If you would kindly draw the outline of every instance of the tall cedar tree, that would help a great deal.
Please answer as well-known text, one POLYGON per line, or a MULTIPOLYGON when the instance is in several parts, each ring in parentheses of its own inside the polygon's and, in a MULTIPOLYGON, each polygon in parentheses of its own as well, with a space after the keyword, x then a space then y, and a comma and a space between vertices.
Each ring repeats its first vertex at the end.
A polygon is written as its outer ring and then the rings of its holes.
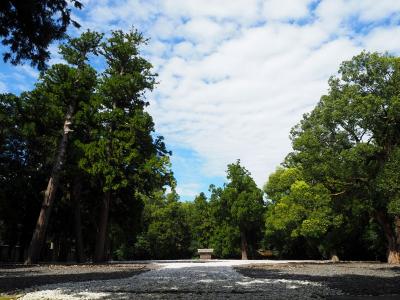
POLYGON ((142 35, 133 30, 128 33, 117 31, 112 32, 111 37, 101 45, 101 53, 107 62, 107 67, 100 81, 95 101, 90 109, 94 110, 90 115, 95 126, 91 129, 89 141, 83 141, 79 144, 85 155, 80 162, 81 167, 97 179, 103 189, 96 239, 94 261, 99 262, 108 259, 107 248, 107 232, 109 220, 110 206, 115 198, 121 198, 122 194, 133 196, 142 193, 148 194, 156 187, 160 188, 169 182, 171 175, 168 168, 169 164, 169 153, 166 149, 161 137, 153 138, 154 126, 152 118, 144 109, 149 104, 144 99, 145 92, 153 90, 156 74, 152 73, 152 65, 146 60, 140 56, 139 47, 146 42, 142 35))
POLYGON ((47 71, 41 75, 40 81, 36 86, 35 90, 31 93, 31 97, 35 97, 39 98, 43 101, 54 101, 58 102, 64 114, 64 120, 63 125, 60 129, 61 138, 58 145, 58 150, 55 155, 53 167, 48 182, 39 216, 36 225, 29 248, 26 263, 30 264, 38 261, 44 241, 47 227, 50 217, 52 208, 58 187, 61 173, 64 167, 68 142, 69 133, 72 131, 73 119, 77 109, 81 104, 81 102, 88 102, 94 90, 97 81, 96 72, 92 67, 87 64, 88 54, 95 53, 101 39, 103 36, 97 33, 88 31, 78 38, 70 39, 69 42, 61 47, 61 53, 65 60, 71 65, 60 64, 54 65, 47 71))
POLYGON ((80 9, 82 5, 81 1, 73 0, 68 1, 64 0, 2 0, 0 3, 0 35, 3 39, 2 44, 9 47, 10 51, 3 54, 4 61, 10 61, 14 64, 18 64, 25 60, 30 60, 32 66, 36 66, 41 70, 46 69, 46 60, 51 56, 47 48, 52 42, 63 38, 69 24, 79 27, 78 23, 72 20, 70 16, 71 12, 68 6, 68 2, 72 3, 74 7, 80 9))
POLYGON ((35 93, 24 92, 18 97, 8 94, 0 96, 0 125, 1 130, 0 139, 0 206, 0 220, 5 226, 0 239, 11 246, 19 243, 20 251, 19 261, 23 261, 23 255, 31 240, 34 225, 36 224, 37 216, 43 197, 40 192, 45 187, 54 162, 60 137, 60 129, 63 124, 65 106, 61 101, 60 97, 49 97, 35 93))
POLYGON ((192 253, 196 253, 198 248, 210 248, 211 246, 210 240, 213 229, 210 205, 204 193, 201 193, 197 196, 196 196, 193 202, 187 202, 185 208, 187 212, 188 218, 188 224, 189 224, 192 237, 191 250, 192 253))
POLYGON ((214 217, 218 224, 216 229, 214 235, 221 229, 225 234, 230 231, 238 231, 240 238, 241 257, 245 260, 249 258, 249 246, 256 246, 257 239, 261 237, 261 230, 263 222, 264 212, 263 192, 259 189, 248 171, 240 165, 239 159, 236 163, 228 164, 227 177, 229 181, 223 188, 216 189, 211 187, 213 193, 211 197, 211 204, 214 217), (250 244, 249 241, 250 235, 252 239, 250 244))

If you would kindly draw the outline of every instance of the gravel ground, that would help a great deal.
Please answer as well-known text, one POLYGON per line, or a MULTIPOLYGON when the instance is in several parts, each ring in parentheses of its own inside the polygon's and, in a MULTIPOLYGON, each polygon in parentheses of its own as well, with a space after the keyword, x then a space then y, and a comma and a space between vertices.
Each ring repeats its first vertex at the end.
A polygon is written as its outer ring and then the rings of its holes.
MULTIPOLYGON (((372 298, 382 299, 383 296, 388 299, 400 299, 400 267, 387 264, 375 263, 348 263, 326 264, 312 264, 294 263, 292 264, 282 264, 252 265, 244 267, 239 267, 235 269, 243 275, 255 279, 280 279, 305 281, 323 285, 332 289, 341 291, 349 297, 342 297, 348 299, 352 296, 381 296, 372 298)), ((350 299, 359 299, 356 297, 350 299)))
MULTIPOLYGON (((96 274, 105 272, 104 276, 91 281, 67 282, 31 287, 25 290, 23 300, 42 299, 291 299, 368 299, 364 295, 379 295, 400 294, 400 268, 382 264, 351 263, 339 264, 313 263, 288 263, 284 261, 260 261, 256 262, 251 261, 252 265, 247 265, 242 261, 213 261, 206 262, 159 262, 152 264, 133 264, 91 266, 96 274), (114 279, 109 275, 121 272, 123 270, 136 273, 114 279), (152 269, 146 273, 142 271, 146 269, 152 269), (353 297, 363 295, 363 298, 353 297)), ((36 278, 37 269, 25 269, 32 276, 20 274, 21 277, 27 277, 36 278)), ((400 299, 400 295, 387 298, 377 298, 381 300, 388 299, 400 299)), ((91 273, 82 269, 75 275, 91 273)), ((61 266, 52 276, 64 271, 61 266)), ((5 279, 4 275, 1 271, 0 283, 5 279)))
POLYGON ((54 265, 38 265, 34 266, 14 265, 0 265, 0 293, 14 294, 30 288, 48 284, 56 284, 68 282, 78 282, 94 280, 119 279, 134 276, 150 269, 152 265, 144 264, 91 264, 67 265, 58 264, 54 265))

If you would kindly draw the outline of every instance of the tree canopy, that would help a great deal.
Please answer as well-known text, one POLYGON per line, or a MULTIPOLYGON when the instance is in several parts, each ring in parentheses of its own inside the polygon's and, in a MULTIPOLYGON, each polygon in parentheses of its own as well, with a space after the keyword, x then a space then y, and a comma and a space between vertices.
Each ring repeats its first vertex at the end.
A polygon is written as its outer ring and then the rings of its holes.
POLYGON ((169 163, 169 154, 161 136, 155 136, 153 119, 145 109, 148 104, 144 98, 145 91, 153 89, 156 75, 151 72, 152 65, 141 57, 139 47, 146 42, 141 34, 133 30, 127 33, 115 30, 107 40, 99 33, 88 31, 76 38, 70 38, 59 49, 66 63, 57 64, 42 73, 34 89, 19 96, 8 94, 2 95, 0 108, 2 117, 0 168, 1 204, 5 212, 13 210, 13 214, 2 213, 2 221, 8 225, 2 228, 2 238, 11 243, 27 246, 30 234, 34 231, 28 254, 28 263, 38 261, 48 250, 45 244, 50 241, 60 242, 60 249, 66 249, 64 244, 74 240, 79 257, 89 256, 98 261, 103 261, 113 255, 111 247, 118 249, 134 240, 143 204, 143 197, 172 184, 173 178, 169 163), (91 58, 94 54, 103 59, 108 67, 101 74, 91 66, 91 58), (69 221, 68 214, 73 216, 75 232, 62 227, 60 220, 69 221), (21 211, 27 214, 26 225, 23 216, 16 218, 14 211, 17 202, 21 207, 21 211), (16 228, 22 233, 11 240, 12 231, 16 228), (34 213, 40 212, 34 228, 34 213), (23 186, 31 187, 20 194, 17 189, 24 190, 23 186), (50 218, 52 211, 58 218, 50 218), (110 232, 116 232, 115 240, 110 232))
POLYGON ((222 188, 211 187, 212 195, 211 194, 210 204, 214 221, 215 232, 211 238, 211 243, 214 247, 219 255, 224 256, 230 256, 237 255, 237 250, 240 249, 242 259, 247 259, 249 250, 253 256, 261 236, 264 211, 263 193, 257 186, 251 177, 250 172, 240 165, 239 159, 237 162, 228 165, 227 174, 228 183, 222 188))
POLYGON ((46 66, 46 62, 50 56, 48 49, 49 45, 54 41, 65 38, 65 33, 70 23, 79 28, 79 23, 71 19, 71 12, 70 3, 76 8, 80 9, 82 5, 81 1, 75 0, 26 0, 22 1, 18 0, 5 0, 0 2, 0 36, 2 39, 2 44, 8 48, 9 50, 3 54, 4 61, 9 61, 14 64, 18 64, 25 60, 29 60, 32 66, 36 66, 42 71, 46 66))
POLYGON ((400 100, 400 62, 399 58, 384 54, 362 52, 351 60, 343 62, 339 70, 339 76, 329 79, 329 94, 322 96, 314 111, 305 115, 302 121, 291 132, 294 151, 288 155, 285 163, 287 167, 300 169, 305 181, 311 185, 313 189, 320 186, 331 200, 325 201, 337 217, 343 214, 344 222, 354 232, 360 225, 358 221, 362 220, 364 230, 372 219, 381 225, 387 240, 388 262, 399 263, 399 235, 398 192, 394 185, 400 176, 394 169, 398 155, 399 136, 400 100))

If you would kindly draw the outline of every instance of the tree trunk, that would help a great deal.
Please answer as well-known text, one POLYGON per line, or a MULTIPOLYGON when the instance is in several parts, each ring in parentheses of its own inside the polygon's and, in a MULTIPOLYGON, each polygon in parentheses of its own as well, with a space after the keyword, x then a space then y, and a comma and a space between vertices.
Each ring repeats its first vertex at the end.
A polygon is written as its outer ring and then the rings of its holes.
POLYGON ((388 263, 395 264, 400 264, 400 216, 396 216, 394 220, 395 232, 393 247, 389 249, 388 258, 388 263))
POLYGON ((82 233, 81 219, 81 215, 80 200, 82 185, 80 181, 80 177, 79 176, 75 178, 74 183, 73 191, 74 213, 75 225, 75 229, 76 245, 75 243, 76 251, 76 259, 78 263, 85 262, 82 233))
POLYGON ((336 263, 340 261, 339 256, 338 258, 337 251, 335 250, 331 250, 330 254, 331 258, 331 262, 336 263))
POLYGON ((248 246, 245 232, 243 231, 245 230, 241 230, 241 248, 242 260, 247 260, 248 258, 248 246))
POLYGON ((72 123, 72 118, 74 111, 73 105, 69 105, 64 121, 63 134, 59 147, 55 162, 45 191, 41 209, 28 251, 28 257, 24 264, 30 264, 35 263, 39 260, 46 233, 47 226, 49 221, 54 200, 59 183, 59 179, 65 160, 68 142, 68 137, 70 130, 71 132, 70 126, 72 123))
POLYGON ((109 191, 105 192, 102 204, 100 215, 100 221, 97 234, 96 240, 95 251, 94 262, 104 262, 105 260, 105 246, 107 231, 109 211, 111 193, 112 192, 109 191))
POLYGON ((387 258, 389 264, 400 264, 400 217, 398 216, 395 217, 394 226, 395 224, 395 231, 393 231, 392 227, 385 213, 383 212, 376 212, 376 218, 379 223, 383 228, 388 245, 387 258))

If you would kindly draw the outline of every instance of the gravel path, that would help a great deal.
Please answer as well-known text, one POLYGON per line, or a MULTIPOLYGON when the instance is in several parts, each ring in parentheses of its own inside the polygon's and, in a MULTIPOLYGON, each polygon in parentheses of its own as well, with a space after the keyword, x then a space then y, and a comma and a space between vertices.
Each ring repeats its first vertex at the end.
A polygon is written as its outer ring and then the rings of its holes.
MULTIPOLYGON (((355 295, 400 294, 400 272, 398 268, 382 264, 358 264, 354 263, 340 264, 303 263, 271 262, 262 261, 258 262, 251 261, 252 265, 248 266, 243 261, 213 261, 204 263, 186 262, 159 262, 150 266, 157 266, 151 270, 129 277, 116 279, 58 283, 32 288, 25 291, 24 300, 39 299, 291 299, 360 299, 346 297, 355 295)), ((387 298, 378 298, 382 300, 387 298)))
POLYGON ((30 288, 32 289, 36 286, 52 284, 58 284, 68 282, 72 283, 85 281, 96 280, 118 279, 130 277, 151 269, 151 265, 145 264, 96 264, 62 265, 64 264, 27 266, 21 265, 0 265, 0 293, 14 294, 30 288))
POLYGON ((322 284, 332 289, 342 291, 345 295, 352 296, 370 296, 370 298, 383 299, 382 297, 389 299, 400 299, 400 266, 395 266, 387 264, 375 263, 349 263, 327 264, 313 264, 296 263, 292 264, 281 264, 253 265, 235 268, 241 274, 255 279, 259 278, 266 279, 281 279, 305 281, 322 284))

